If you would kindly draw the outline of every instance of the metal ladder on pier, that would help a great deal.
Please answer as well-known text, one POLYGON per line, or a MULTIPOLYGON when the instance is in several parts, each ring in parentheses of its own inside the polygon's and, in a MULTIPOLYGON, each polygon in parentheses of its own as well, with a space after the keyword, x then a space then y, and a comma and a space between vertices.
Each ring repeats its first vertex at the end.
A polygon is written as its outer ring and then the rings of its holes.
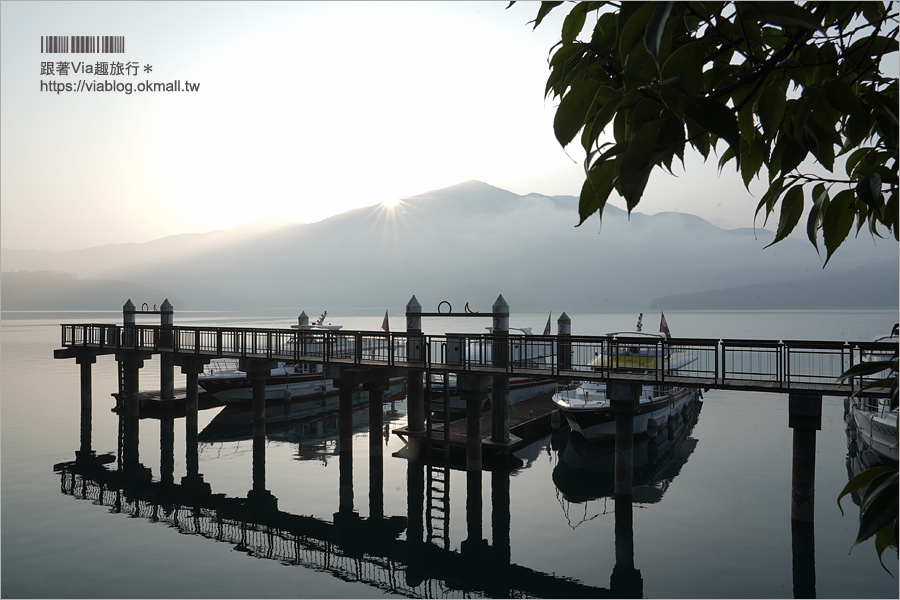
POLYGON ((117 361, 118 383, 118 394, 116 397, 117 407, 124 407, 127 399, 126 392, 126 388, 125 365, 123 361, 117 361))
POLYGON ((429 464, 427 468, 427 494, 426 521, 427 541, 449 550, 449 502, 450 470, 448 466, 429 464))
POLYGON ((429 454, 435 454, 441 452, 446 459, 450 454, 449 434, 450 428, 449 383, 449 375, 445 373, 432 373, 426 372, 425 408, 426 414, 426 439, 429 454))

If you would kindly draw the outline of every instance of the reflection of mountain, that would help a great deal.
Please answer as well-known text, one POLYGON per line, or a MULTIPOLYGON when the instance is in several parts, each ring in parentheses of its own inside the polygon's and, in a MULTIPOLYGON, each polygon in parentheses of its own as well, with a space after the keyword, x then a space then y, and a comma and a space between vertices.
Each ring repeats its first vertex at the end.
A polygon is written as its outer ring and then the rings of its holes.
MULTIPOLYGON (((645 437, 635 440, 633 464, 633 501, 639 503, 655 503, 660 501, 672 481, 679 473, 696 446, 697 440, 689 436, 699 417, 702 402, 697 400, 687 405, 688 411, 683 415, 670 420, 677 422, 670 427, 662 428, 654 441, 645 437)), ((557 451, 558 462, 553 470, 553 481, 565 501, 571 503, 582 503, 606 497, 612 498, 614 493, 615 450, 612 442, 587 444, 577 436, 570 436, 557 451)))
MULTIPOLYGON (((763 251, 774 234, 762 229, 723 230, 696 216, 681 213, 631 214, 607 205, 600 236, 596 219, 577 229, 577 197, 520 196, 474 180, 403 200, 390 210, 379 205, 353 210, 313 224, 285 226, 262 234, 233 235, 238 231, 203 234, 189 247, 169 238, 135 246, 132 260, 124 262, 125 248, 108 246, 72 253, 5 252, 2 257, 3 271, 48 270, 134 282, 182 299, 175 310, 233 310, 297 305, 297 299, 334 310, 360 306, 395 307, 416 293, 425 306, 453 291, 450 299, 471 300, 478 311, 501 290, 515 311, 545 310, 553 305, 573 312, 610 311, 643 307, 654 297, 736 286, 822 278, 821 260, 807 240, 790 238, 763 251), (565 285, 535 286, 535 273, 550 273, 565 285), (158 251, 176 245, 179 252, 158 251)), ((830 263, 829 274, 878 265, 876 274, 899 271, 896 242, 848 239, 830 263)), ((864 306, 897 306, 896 287, 885 298, 883 292, 854 295, 864 306)), ((815 299, 806 294, 789 300, 811 307, 815 299)), ((7 306, 4 297, 4 309, 25 309, 29 306, 7 306)), ((16 296, 24 303, 29 295, 24 291, 16 296)), ((751 302, 748 308, 772 307, 751 302)))

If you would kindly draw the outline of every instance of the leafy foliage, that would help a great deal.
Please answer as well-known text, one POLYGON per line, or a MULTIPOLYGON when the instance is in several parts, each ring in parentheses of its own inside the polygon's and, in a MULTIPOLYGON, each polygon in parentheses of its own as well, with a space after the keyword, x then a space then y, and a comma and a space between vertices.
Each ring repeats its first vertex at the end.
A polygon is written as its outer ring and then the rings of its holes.
POLYGON ((838 498, 838 504, 843 515, 843 510, 840 504, 842 498, 854 491, 862 490, 860 508, 860 526, 854 546, 874 536, 876 549, 883 568, 889 572, 882 559, 883 552, 895 541, 898 524, 898 467, 876 467, 867 469, 850 479, 838 498))
MULTIPOLYGON (((732 162, 748 190, 754 177, 767 177, 768 187, 759 202, 756 215, 779 216, 774 244, 795 230, 808 206, 807 235, 818 251, 821 236, 827 262, 854 227, 880 237, 881 226, 898 238, 898 80, 881 72, 885 58, 898 52, 898 10, 894 2, 589 2, 572 3, 562 26, 560 40, 551 51, 546 94, 560 100, 553 123, 557 139, 563 148, 578 137, 586 154, 579 208, 580 223, 596 212, 600 214, 613 190, 625 199, 629 212, 639 203, 654 166, 671 172, 673 160, 683 161, 687 146, 706 158, 720 150, 719 170, 732 162), (809 174, 799 169, 812 158, 824 171, 809 174), (844 175, 833 173, 842 158, 844 175)), ((535 28, 562 2, 542 2, 533 23, 535 28)))
MULTIPOLYGON (((889 571, 883 562, 883 552, 897 539, 898 517, 898 466, 869 468, 853 477, 841 492, 837 500, 842 513, 841 499, 849 493, 856 491, 861 494, 859 531, 854 546, 874 536, 876 548, 882 567, 889 571)), ((891 410, 897 408, 900 395, 898 388, 898 367, 900 348, 887 360, 859 362, 841 375, 841 382, 858 378, 860 385, 854 395, 864 391, 876 388, 889 388, 889 401, 891 410), (878 375, 888 375, 878 379, 865 379, 869 376, 878 375)), ((891 334, 891 339, 900 333, 900 324, 895 324, 891 334)))

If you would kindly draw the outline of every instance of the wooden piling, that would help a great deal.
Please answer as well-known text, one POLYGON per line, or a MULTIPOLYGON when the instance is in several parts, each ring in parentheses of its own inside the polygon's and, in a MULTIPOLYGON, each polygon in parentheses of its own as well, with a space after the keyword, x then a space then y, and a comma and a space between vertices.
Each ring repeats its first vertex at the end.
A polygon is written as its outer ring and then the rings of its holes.
POLYGON ((633 477, 634 415, 639 405, 639 399, 642 387, 638 384, 611 382, 607 387, 608 398, 615 414, 615 469, 614 490, 616 494, 631 496, 633 492, 633 477))
POLYGON ((816 431, 821 429, 822 395, 791 393, 789 397, 789 427, 793 429, 791 519, 803 522, 814 522, 815 474, 816 431))
MULTIPOLYGON (((491 407, 491 441, 504 447, 509 445, 510 404, 509 399, 509 377, 505 373, 492 376, 491 407)), ((491 363, 496 367, 506 367, 508 362, 509 330, 509 305, 501 294, 492 306, 493 321, 491 363)))

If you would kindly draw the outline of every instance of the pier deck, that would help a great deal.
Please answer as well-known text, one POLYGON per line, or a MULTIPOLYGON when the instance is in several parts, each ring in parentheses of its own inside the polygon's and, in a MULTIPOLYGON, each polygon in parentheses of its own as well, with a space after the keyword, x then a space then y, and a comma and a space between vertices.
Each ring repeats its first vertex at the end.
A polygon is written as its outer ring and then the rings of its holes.
MULTIPOLYGON (((499 444, 491 440, 492 417, 490 411, 482 413, 482 449, 485 455, 489 457, 495 454, 504 454, 512 452, 531 443, 538 437, 550 432, 549 416, 556 406, 551 400, 552 394, 548 393, 529 399, 518 402, 510 406, 509 428, 510 432, 508 445, 499 444)), ((458 455, 465 452, 467 419, 463 417, 450 423, 448 438, 452 455, 458 455)), ((424 444, 428 442, 426 431, 410 432, 408 426, 392 430, 403 439, 414 439, 424 444)), ((442 424, 436 424, 434 432, 437 442, 443 443, 444 435, 442 424)))

